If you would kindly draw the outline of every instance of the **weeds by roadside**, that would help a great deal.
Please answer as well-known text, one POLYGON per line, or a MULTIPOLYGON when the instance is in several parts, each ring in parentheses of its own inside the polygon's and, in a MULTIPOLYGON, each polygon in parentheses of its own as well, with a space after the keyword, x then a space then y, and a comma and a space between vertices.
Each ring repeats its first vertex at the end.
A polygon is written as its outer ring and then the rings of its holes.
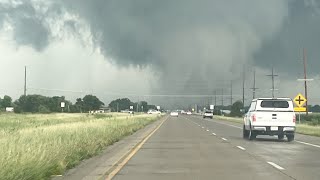
POLYGON ((55 175, 62 174, 65 170, 75 166, 82 160, 93 156, 102 151, 105 147, 118 141, 125 136, 129 135, 142 128, 148 124, 156 120, 157 117, 140 115, 141 116, 89 116, 81 114, 64 117, 65 115, 51 115, 18 115, 7 116, 7 122, 5 117, 0 117, 0 162, 1 166, 0 171, 0 175, 1 179, 49 179, 51 175, 55 175))

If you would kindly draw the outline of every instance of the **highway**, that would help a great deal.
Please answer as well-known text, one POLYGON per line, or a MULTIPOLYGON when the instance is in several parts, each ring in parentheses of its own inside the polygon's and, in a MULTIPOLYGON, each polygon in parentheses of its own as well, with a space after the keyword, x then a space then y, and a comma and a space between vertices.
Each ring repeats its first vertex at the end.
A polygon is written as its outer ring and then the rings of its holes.
POLYGON ((258 136, 256 140, 252 141, 246 140, 242 138, 242 131, 241 124, 232 123, 215 119, 204 119, 200 116, 181 116, 177 117, 169 117, 162 125, 119 170, 113 179, 117 180, 166 179, 175 179, 179 180, 192 179, 296 179, 320 179, 320 138, 301 135, 296 135, 296 141, 292 142, 280 141, 275 137, 265 136, 258 136))

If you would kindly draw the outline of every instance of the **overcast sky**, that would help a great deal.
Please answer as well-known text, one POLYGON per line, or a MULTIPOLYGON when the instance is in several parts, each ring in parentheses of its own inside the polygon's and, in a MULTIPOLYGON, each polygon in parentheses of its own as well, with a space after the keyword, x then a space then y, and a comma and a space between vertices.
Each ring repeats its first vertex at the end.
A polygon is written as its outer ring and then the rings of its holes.
MULTIPOLYGON (((276 96, 294 97, 299 92, 303 93, 303 83, 297 81, 303 74, 302 47, 307 48, 308 76, 315 79, 309 84, 310 104, 320 103, 320 79, 319 75, 320 59, 320 3, 315 0, 270 0, 266 1, 248 0, 231 0, 227 1, 217 0, 92 0, 0 0, 0 96, 7 94, 17 99, 23 92, 24 65, 28 70, 28 94, 63 95, 72 101, 89 93, 95 94, 107 104, 114 98, 127 96, 133 100, 147 100, 157 104, 168 105, 203 103, 209 99, 199 98, 157 97, 149 98, 142 95, 209 95, 216 91, 219 96, 224 88, 224 95, 229 95, 232 81, 234 100, 241 99, 242 77, 245 69, 246 83, 246 101, 251 101, 252 95, 253 69, 256 69, 257 96, 271 97, 271 78, 266 76, 271 73, 272 65, 278 77, 275 78, 276 96)), ((225 105, 231 102, 225 96, 225 105)), ((221 97, 217 102, 221 103, 221 97)))

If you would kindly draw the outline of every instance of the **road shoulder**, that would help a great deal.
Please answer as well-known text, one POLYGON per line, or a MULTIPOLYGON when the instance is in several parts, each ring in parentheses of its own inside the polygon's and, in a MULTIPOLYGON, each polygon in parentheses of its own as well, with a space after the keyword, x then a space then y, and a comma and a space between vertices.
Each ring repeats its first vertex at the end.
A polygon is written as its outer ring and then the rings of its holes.
POLYGON ((51 179, 54 180, 77 180, 84 179, 82 180, 89 179, 101 179, 106 174, 113 169, 116 164, 134 149, 137 144, 138 144, 164 121, 166 117, 163 117, 158 120, 148 125, 144 128, 139 130, 133 134, 124 138, 121 140, 106 148, 103 152, 98 155, 86 160, 82 161, 79 165, 74 168, 69 170, 62 176, 56 176, 51 179))

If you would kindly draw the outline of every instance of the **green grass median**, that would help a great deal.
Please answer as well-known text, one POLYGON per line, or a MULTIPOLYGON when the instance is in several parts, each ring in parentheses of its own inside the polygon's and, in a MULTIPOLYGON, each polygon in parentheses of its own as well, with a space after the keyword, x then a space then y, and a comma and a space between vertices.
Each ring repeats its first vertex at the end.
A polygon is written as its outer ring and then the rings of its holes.
MULTIPOLYGON (((310 124, 306 122, 307 123, 298 124, 297 122, 296 127, 296 132, 302 134, 314 136, 316 136, 320 137, 320 126, 318 125, 310 125, 310 124)), ((230 117, 222 116, 217 116, 218 121, 219 120, 228 121, 230 122, 242 124, 243 123, 243 119, 241 118, 230 117)))
POLYGON ((49 179, 53 175, 60 175, 67 169, 71 168, 80 163, 81 160, 89 158, 101 152, 106 146, 110 145, 124 137, 133 133, 138 130, 155 121, 160 116, 140 115, 134 115, 134 116, 119 114, 93 115, 81 114, 60 114, 38 115, 0 114, 0 162, 1 166, 0 171, 0 175, 1 179, 31 179, 49 179))

